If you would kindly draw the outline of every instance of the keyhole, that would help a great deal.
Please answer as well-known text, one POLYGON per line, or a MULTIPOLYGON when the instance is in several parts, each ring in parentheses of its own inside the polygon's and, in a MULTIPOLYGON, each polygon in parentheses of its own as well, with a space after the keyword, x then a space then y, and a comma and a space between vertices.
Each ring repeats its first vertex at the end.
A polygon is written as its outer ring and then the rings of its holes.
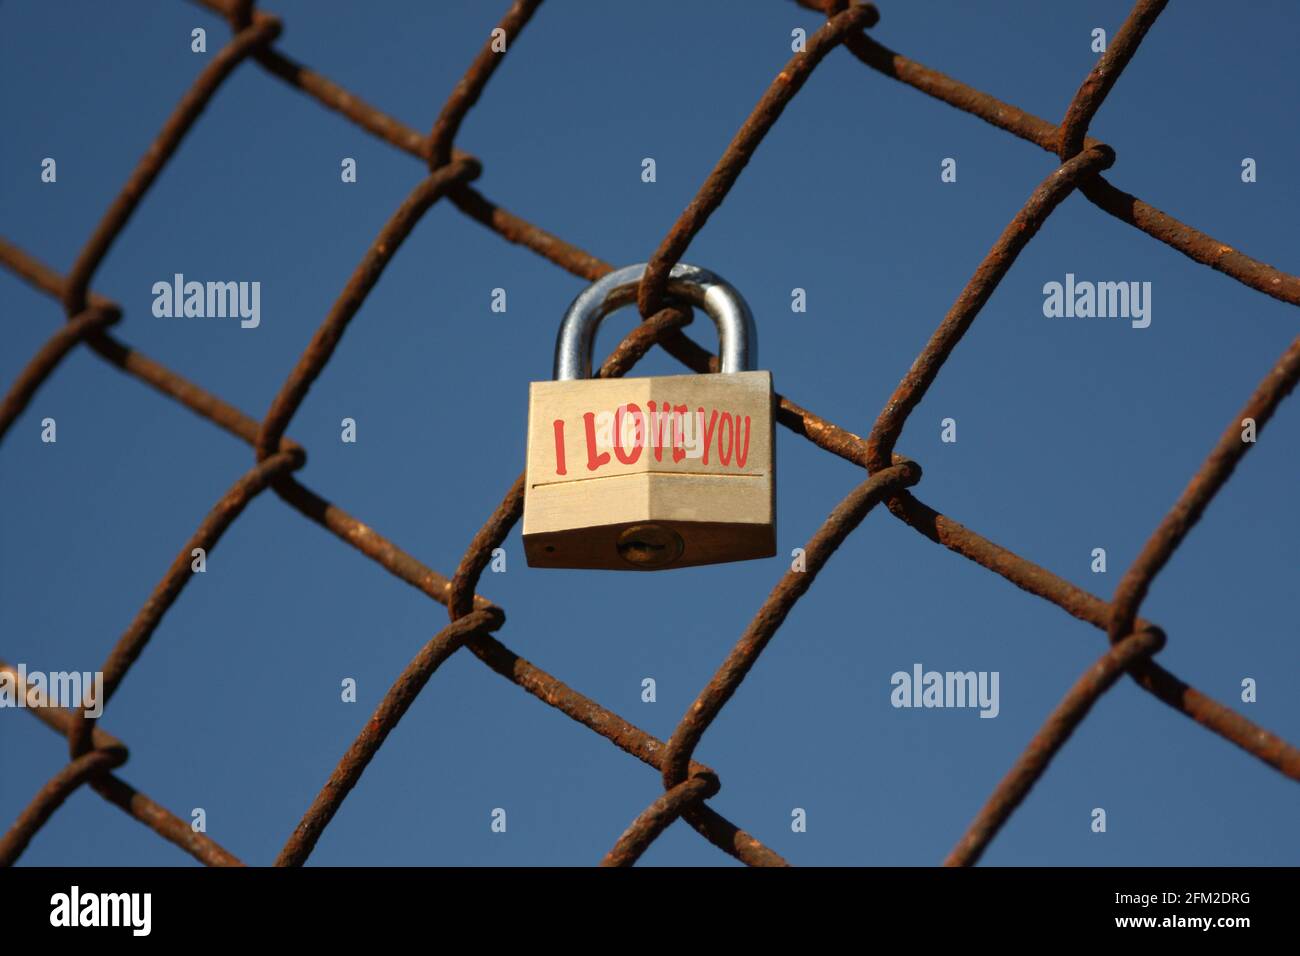
POLYGON ((677 532, 661 525, 651 523, 635 525, 624 530, 617 540, 617 550, 621 557, 630 564, 646 569, 661 568, 672 564, 681 556, 684 546, 683 540, 677 532))

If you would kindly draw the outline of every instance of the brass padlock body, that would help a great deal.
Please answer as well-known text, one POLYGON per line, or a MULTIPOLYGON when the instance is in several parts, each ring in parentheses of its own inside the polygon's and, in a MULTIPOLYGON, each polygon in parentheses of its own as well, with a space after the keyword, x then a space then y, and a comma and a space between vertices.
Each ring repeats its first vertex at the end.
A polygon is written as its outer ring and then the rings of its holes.
POLYGON ((768 371, 746 371, 738 373, 534 382, 530 391, 523 539, 527 564, 537 567, 650 570, 768 557, 775 555, 775 488, 772 378, 768 371))

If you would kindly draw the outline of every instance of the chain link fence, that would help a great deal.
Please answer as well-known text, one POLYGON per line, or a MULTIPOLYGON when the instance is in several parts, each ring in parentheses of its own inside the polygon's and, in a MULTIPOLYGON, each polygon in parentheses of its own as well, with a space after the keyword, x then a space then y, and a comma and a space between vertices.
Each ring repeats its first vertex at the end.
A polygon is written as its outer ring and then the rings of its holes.
MULTIPOLYGON (((515 0, 494 32, 509 45, 486 41, 426 135, 406 126, 275 48, 282 23, 247 0, 199 0, 231 25, 232 36, 185 93, 65 277, 1 238, 0 263, 61 302, 68 320, 26 365, 0 404, 0 439, 64 356, 79 344, 251 445, 255 459, 193 532, 104 662, 102 704, 107 703, 190 578, 192 549, 210 550, 253 498, 267 491, 448 609, 450 623, 424 646, 393 684, 281 849, 277 865, 302 865, 378 749, 442 662, 464 648, 500 675, 660 772, 662 791, 617 840, 601 863, 630 866, 671 823, 681 818, 719 849, 750 865, 786 865, 786 860, 707 804, 722 786, 717 772, 693 758, 699 741, 835 550, 878 503, 918 532, 1106 632, 1110 646, 1065 695, 944 861, 950 865, 974 864, 1095 702, 1125 673, 1155 697, 1294 780, 1300 780, 1300 750, 1185 683, 1153 660, 1166 638, 1158 626, 1137 616, 1148 587, 1249 449, 1240 431, 1247 417, 1261 430, 1300 377, 1300 337, 1264 376, 1106 602, 929 507, 909 490, 921 482, 921 466, 894 451, 903 426, 995 288, 1051 212, 1075 190, 1110 215, 1259 292, 1300 306, 1300 279, 1253 259, 1115 187, 1101 175, 1116 159, 1111 147, 1087 135, 1091 121, 1167 1, 1139 0, 1077 92, 1057 126, 883 47, 865 32, 879 20, 875 5, 832 0, 798 0, 828 19, 780 71, 708 177, 651 257, 636 300, 644 320, 608 357, 598 375, 623 376, 656 344, 698 373, 716 370, 716 359, 681 331, 692 316, 666 297, 668 273, 725 198, 763 138, 823 58, 840 45, 867 66, 1055 154, 1061 163, 1032 193, 980 264, 863 439, 778 394, 777 421, 819 447, 865 469, 868 477, 841 501, 805 546, 805 570, 786 572, 665 743, 512 652, 493 635, 504 624, 504 610, 475 592, 480 576, 522 512, 522 474, 471 542, 449 579, 297 480, 306 452, 285 434, 300 404, 403 240, 433 204, 445 199, 477 222, 589 282, 612 270, 610 265, 500 207, 472 187, 482 163, 453 145, 459 126, 542 0, 515 0), (96 270, 152 184, 225 79, 248 60, 424 164, 428 172, 380 230, 260 422, 112 335, 122 308, 89 289, 96 270)), ((86 714, 38 703, 30 712, 69 742, 70 761, 38 793, 0 840, 0 862, 11 865, 67 796, 84 784, 207 865, 239 865, 237 857, 116 775, 128 749, 86 714)), ((0 661, 13 682, 19 672, 0 661)))

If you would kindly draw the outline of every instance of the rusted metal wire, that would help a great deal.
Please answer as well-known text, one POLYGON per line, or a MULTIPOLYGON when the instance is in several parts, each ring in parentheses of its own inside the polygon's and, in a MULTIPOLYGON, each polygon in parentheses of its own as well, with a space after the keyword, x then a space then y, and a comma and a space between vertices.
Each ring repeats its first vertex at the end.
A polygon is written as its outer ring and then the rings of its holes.
POLYGON ((1253 443, 1242 440, 1242 425, 1248 419, 1253 420, 1257 436, 1282 401, 1294 388, 1300 376, 1300 337, 1298 337, 1260 384, 1245 406, 1228 425, 1208 457, 1122 578, 1113 597, 1109 634, 1113 642, 1131 628, 1139 606, 1153 579, 1201 516, 1212 498, 1226 482, 1241 459, 1253 443))
POLYGON ((472 612, 452 622, 424 646, 391 687, 283 848, 277 860, 277 865, 302 865, 319 837, 388 735, 404 715, 438 667, 476 633, 497 629, 504 624, 504 614, 497 608, 472 612))
POLYGON ((1023 800, 1053 758, 1099 698, 1140 658, 1148 657, 1164 646, 1164 635, 1157 630, 1146 630, 1127 637, 1108 650, 1075 684, 1030 743, 945 861, 945 865, 972 865, 977 861, 994 836, 1023 800))
POLYGON ((734 138, 696 195, 671 228, 651 258, 638 289, 638 306, 643 316, 648 316, 662 306, 669 274, 695 236, 726 197, 763 139, 818 64, 852 31, 874 25, 879 16, 875 7, 868 3, 834 14, 807 42, 805 52, 796 53, 779 73, 734 138))
POLYGON ((505 44, 513 42, 540 5, 541 0, 516 0, 497 27, 502 37, 490 36, 471 65, 453 90, 434 124, 425 149, 431 170, 436 170, 451 161, 452 141, 465 117, 478 100, 502 58, 499 54, 506 48, 505 44), (497 48, 498 38, 502 43, 501 49, 497 48))
POLYGON ((0 866, 10 866, 25 849, 33 836, 76 789, 96 776, 101 776, 125 761, 125 755, 114 751, 93 750, 75 758, 44 785, 11 827, 0 839, 0 866))
MULTIPOLYGON (((100 705, 107 706, 130 667, 142 652, 166 612, 192 577, 192 565, 196 548, 210 553, 225 531, 253 498, 266 488, 277 475, 302 465, 304 458, 301 452, 286 451, 278 453, 254 466, 223 496, 174 559, 168 570, 102 665, 103 685, 100 705)), ((73 756, 81 755, 92 747, 91 721, 84 712, 79 712, 69 735, 69 745, 73 756)))
POLYGON ((770 594, 716 673, 684 715, 670 739, 664 761, 663 778, 666 789, 673 787, 686 778, 688 760, 705 731, 736 691, 794 605, 808 590, 833 553, 881 499, 919 481, 922 471, 914 462, 903 462, 874 474, 855 489, 838 505, 805 547, 804 569, 788 571, 770 594))
POLYGON ((58 330, 28 364, 0 403, 0 439, 25 408, 35 392, 67 353, 90 333, 104 328, 120 319, 122 312, 114 307, 91 306, 58 330))
MULTIPOLYGON (((665 743, 511 651, 493 635, 506 621, 502 609, 475 591, 480 576, 522 512, 522 476, 475 535, 450 580, 296 479, 307 452, 284 433, 392 256, 426 211, 444 195, 468 217, 586 281, 610 272, 610 264, 510 212, 472 188, 482 163, 454 146, 457 132, 504 55, 488 40, 445 102, 427 137, 274 48, 282 25, 250 0, 197 0, 230 23, 233 36, 188 89, 65 277, 0 237, 0 264, 62 303, 68 320, 23 368, 0 404, 0 438, 67 354, 83 341, 95 354, 250 445, 256 459, 190 537, 104 663, 104 704, 113 695, 187 582, 193 548, 211 549, 252 499, 268 488, 294 509, 448 610, 450 623, 426 644, 396 680, 288 839, 276 863, 301 865, 374 755, 440 665, 464 646, 488 668, 659 772, 663 788, 601 862, 629 866, 679 817, 721 850, 752 866, 782 866, 787 861, 709 806, 723 786, 716 771, 692 758, 702 736, 834 552, 877 503, 926 537, 1108 633, 1112 646, 1066 695, 968 828, 946 863, 974 864, 1096 702, 1124 673, 1157 698, 1296 781, 1300 779, 1300 750, 1200 692, 1154 662, 1165 633, 1137 614, 1152 581, 1248 451, 1238 432, 1245 417, 1261 429, 1300 377, 1300 338, 1290 346, 1225 432, 1107 602, 942 514, 913 496, 921 467, 893 451, 906 421, 1019 253, 1059 203, 1076 189, 1099 208, 1252 289, 1300 306, 1300 278, 1253 259, 1111 185, 1099 174, 1116 160, 1112 148, 1087 134, 1097 112, 1164 7, 1166 0, 1139 0, 1074 97, 1058 126, 883 47, 863 32, 880 17, 874 5, 834 0, 797 0, 828 19, 778 74, 696 194, 656 248, 637 297, 644 321, 614 349, 598 375, 624 375, 656 344, 698 373, 716 370, 716 359, 682 332, 692 314, 663 300, 666 275, 738 181, 746 163, 820 61, 840 45, 867 66, 1058 155, 1061 163, 1016 213, 896 389, 865 439, 778 395, 778 423, 868 472, 806 544, 805 569, 784 575, 665 743), (123 310, 89 288, 94 273, 151 185, 224 80, 246 59, 429 167, 427 173, 380 231, 260 421, 109 334, 123 310)), ((241 865, 236 857, 112 773, 129 758, 126 746, 83 713, 57 709, 39 698, 29 712, 67 740, 72 758, 39 792, 0 841, 0 863, 12 863, 64 800, 83 783, 206 865, 241 865)), ((499 24, 510 45, 538 8, 541 0, 515 0, 499 24)))
POLYGON ((655 839, 691 805, 700 803, 716 794, 720 789, 720 781, 713 775, 694 776, 667 790, 642 812, 601 861, 601 866, 616 867, 633 865, 655 839))
POLYGON ((456 161, 433 172, 417 186, 382 228, 272 403, 257 439, 256 450, 259 460, 268 457, 277 446, 289 422, 314 381, 331 357, 346 328, 394 255, 422 216, 454 183, 476 177, 482 169, 476 160, 466 159, 456 161))
MULTIPOLYGON (((217 866, 241 865, 239 860, 204 834, 196 831, 150 798, 111 773, 103 773, 88 781, 95 791, 206 865, 217 866)), ((19 672, 1 660, 0 669, 15 683, 17 692, 28 704, 29 712, 56 733, 66 738, 75 720, 72 712, 49 704, 45 696, 23 683, 19 672)), ((122 742, 96 725, 93 731, 94 752, 121 755, 115 764, 120 765, 128 758, 128 750, 122 742)), ((22 849, 15 842, 15 855, 22 849)))
POLYGON ((69 318, 79 313, 86 307, 86 290, 95 271, 113 242, 120 234, 145 194, 221 84, 250 53, 272 41, 279 35, 281 24, 274 18, 266 18, 257 25, 241 31, 214 57, 182 99, 114 201, 74 264, 65 287, 63 301, 69 318))
POLYGON ((91 787, 108 802, 117 806, 125 812, 207 866, 243 866, 239 859, 203 833, 195 831, 190 823, 182 820, 114 774, 107 774, 91 781, 91 787))
POLYGON ((1167 0, 1139 0, 1112 39, 1072 99, 1061 126, 1058 153, 1064 163, 1082 151, 1087 130, 1093 118, 1125 68, 1132 59, 1146 34, 1166 5, 1167 0))
POLYGON ((1081 155, 1070 159, 1045 179, 1011 221, 979 266, 940 325, 890 398, 869 434, 867 468, 873 470, 888 467, 892 450, 912 409, 919 403, 958 343, 1022 250, 1052 212, 1083 178, 1113 164, 1115 154, 1107 147, 1096 147, 1081 155))
MULTIPOLYGON (((1290 275, 1245 254, 1110 184, 1103 176, 1095 175, 1081 183, 1078 190, 1098 207, 1197 261, 1229 276, 1250 287, 1288 303, 1300 305, 1300 277, 1290 275)), ((1053 153, 1058 153, 1061 133, 1059 127, 1024 110, 963 83, 883 46, 864 33, 851 35, 844 44, 853 55, 873 69, 1053 153)), ((817 0, 798 0, 802 5, 817 10, 824 9, 817 0)), ((1088 148, 1105 144, 1088 136, 1083 143, 1088 148)))

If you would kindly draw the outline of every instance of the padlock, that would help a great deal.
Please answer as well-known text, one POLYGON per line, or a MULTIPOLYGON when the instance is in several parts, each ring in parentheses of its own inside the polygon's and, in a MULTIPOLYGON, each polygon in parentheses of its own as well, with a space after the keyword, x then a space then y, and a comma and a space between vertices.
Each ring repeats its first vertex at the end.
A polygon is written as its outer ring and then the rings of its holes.
POLYGON ((718 328, 721 372, 638 378, 591 379, 591 353, 597 327, 607 313, 634 301, 645 263, 610 272, 578 296, 564 316, 557 339, 553 381, 533 382, 530 389, 525 497, 522 534, 527 563, 533 567, 655 570, 774 556, 775 550, 774 394, 770 372, 753 370, 757 345, 753 317, 739 293, 715 273, 682 263, 670 270, 668 299, 702 307, 718 328))

